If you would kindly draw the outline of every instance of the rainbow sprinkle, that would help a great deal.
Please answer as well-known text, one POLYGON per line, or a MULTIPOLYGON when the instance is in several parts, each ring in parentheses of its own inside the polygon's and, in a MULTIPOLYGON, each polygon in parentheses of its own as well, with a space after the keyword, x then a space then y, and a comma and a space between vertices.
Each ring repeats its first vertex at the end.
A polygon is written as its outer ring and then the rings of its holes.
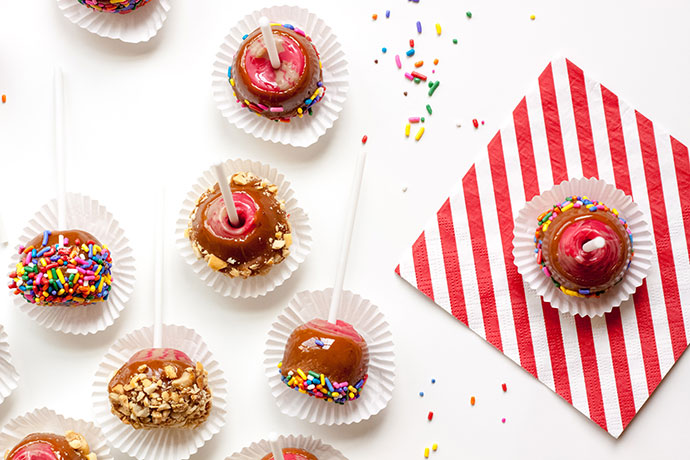
POLYGON ((609 208, 601 202, 589 199, 587 196, 581 196, 573 195, 565 198, 563 202, 555 204, 549 209, 545 211, 537 217, 537 225, 534 238, 536 261, 541 267, 543 272, 546 276, 550 277, 554 284, 564 293, 571 296, 580 297, 589 297, 601 295, 604 291, 592 292, 588 289, 581 289, 577 291, 565 288, 552 276, 546 264, 545 258, 542 255, 542 236, 546 231, 555 217, 563 213, 583 207, 587 208, 591 212, 611 212, 617 217, 627 232, 631 247, 631 252, 625 270, 629 268, 634 253, 632 232, 628 227, 626 220, 619 216, 618 210, 613 208, 609 208))
POLYGON ((289 387, 301 393, 321 399, 328 402, 333 402, 342 405, 349 401, 355 400, 359 398, 368 378, 367 374, 356 385, 351 385, 347 382, 339 382, 331 381, 323 374, 312 371, 304 372, 301 368, 294 371, 290 370, 285 377, 280 370, 282 367, 282 361, 278 366, 282 381, 289 387))
POLYGON ((19 248, 20 261, 16 264, 16 270, 9 275, 12 280, 8 287, 14 290, 14 294, 22 296, 27 302, 45 306, 62 305, 75 306, 107 300, 111 287, 111 270, 112 262, 110 250, 104 245, 100 247, 92 241, 81 242, 77 240, 72 246, 67 239, 52 246, 46 246, 51 231, 45 230, 43 236, 43 243, 38 247, 19 248))
POLYGON ((115 13, 126 14, 148 3, 151 0, 76 0, 81 4, 98 11, 115 13))

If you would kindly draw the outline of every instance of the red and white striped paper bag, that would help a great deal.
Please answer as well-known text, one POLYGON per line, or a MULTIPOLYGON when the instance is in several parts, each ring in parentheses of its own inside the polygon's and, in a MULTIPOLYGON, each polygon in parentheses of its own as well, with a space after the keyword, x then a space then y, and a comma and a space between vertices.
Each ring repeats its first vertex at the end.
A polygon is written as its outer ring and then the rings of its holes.
POLYGON ((690 189, 690 162, 687 148, 566 59, 559 58, 550 63, 538 78, 538 84, 518 103, 509 122, 493 137, 486 152, 477 160, 401 260, 397 273, 616 438, 620 435, 688 345, 690 314, 690 201, 679 197, 690 189), (558 313, 523 282, 512 260, 513 219, 530 198, 565 180, 577 177, 601 178, 632 196, 645 212, 652 230, 656 253, 646 281, 627 302, 602 317, 589 318, 558 313))

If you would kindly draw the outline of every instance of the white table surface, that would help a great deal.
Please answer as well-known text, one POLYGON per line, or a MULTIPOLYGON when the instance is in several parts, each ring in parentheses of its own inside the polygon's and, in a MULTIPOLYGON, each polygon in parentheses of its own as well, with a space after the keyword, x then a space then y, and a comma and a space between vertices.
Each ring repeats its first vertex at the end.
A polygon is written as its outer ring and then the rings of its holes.
MULTIPOLYGON (((138 277, 134 296, 116 324, 100 334, 75 338, 46 330, 15 309, 6 295, 1 305, 0 321, 8 331, 15 365, 21 376, 20 388, 0 406, 0 424, 21 413, 46 405, 68 416, 91 418, 90 386, 98 361, 117 338, 152 321, 152 254, 154 206, 149 199, 163 181, 168 183, 165 283, 170 293, 165 304, 165 322, 186 325, 200 332, 225 369, 230 382, 228 425, 192 458, 221 459, 273 431, 318 436, 352 459, 423 458, 423 447, 439 443, 434 459, 482 458, 609 459, 678 458, 689 450, 688 423, 690 360, 682 358, 621 437, 616 440, 393 273, 400 254, 418 235, 425 220, 433 213, 551 58, 562 53, 684 142, 690 141, 690 46, 687 23, 690 5, 679 0, 663 2, 630 1, 619 7, 601 6, 599 1, 555 2, 546 0, 440 1, 300 2, 327 20, 340 38, 350 61, 351 88, 346 106, 334 128, 307 150, 257 140, 225 122, 211 99, 211 64, 224 35, 242 16, 269 2, 176 1, 161 32, 148 43, 131 45, 93 35, 65 20, 53 0, 0 2, 0 93, 8 94, 7 104, 0 104, 0 210, 13 241, 32 213, 53 195, 51 92, 53 65, 61 65, 65 74, 66 137, 70 191, 82 191, 100 200, 118 217, 137 252, 138 277), (365 422, 345 427, 319 427, 282 415, 268 392, 261 356, 270 323, 297 291, 329 287, 334 275, 342 219, 339 209, 345 202, 356 151, 365 132, 369 155, 346 286, 377 303, 388 317, 396 345, 398 371, 393 401, 382 413, 365 422), (275 292, 256 300, 228 300, 205 288, 179 256, 173 244, 173 224, 181 199, 196 176, 211 163, 230 157, 246 157, 269 163, 288 176, 312 220, 314 243, 310 257, 294 276, 275 292), (430 101, 435 113, 427 119, 425 136, 418 144, 402 135, 406 117, 423 114, 427 91, 404 79, 393 63, 394 54, 406 51, 408 38, 415 38, 424 73, 431 74, 431 60, 440 58, 436 76, 442 84, 430 101), (478 131, 470 126, 475 117, 487 121, 478 131), (423 21, 423 35, 415 33, 416 20, 423 21), (443 36, 436 37, 434 23, 443 25, 443 36), (436 413, 431 424, 425 419, 429 409, 436 413), (477 396, 477 406, 469 407, 470 395, 477 396)), ((2 268, 14 251, 2 247, 2 268)))

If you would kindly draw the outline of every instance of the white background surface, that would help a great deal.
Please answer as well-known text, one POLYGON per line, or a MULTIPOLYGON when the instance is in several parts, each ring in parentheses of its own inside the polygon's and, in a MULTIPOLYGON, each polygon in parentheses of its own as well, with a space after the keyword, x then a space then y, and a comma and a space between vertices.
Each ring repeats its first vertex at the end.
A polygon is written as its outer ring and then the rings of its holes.
MULTIPOLYGON (((484 458, 605 459, 677 458, 687 455, 690 361, 681 359, 619 440, 614 439, 556 395, 401 280, 393 272, 401 251, 411 244, 447 194, 553 56, 562 53, 683 142, 690 142, 690 43, 687 22, 690 6, 679 1, 655 2, 629 1, 619 7, 601 6, 599 1, 440 1, 300 2, 331 24, 348 54, 352 83, 346 107, 333 129, 307 150, 261 142, 228 125, 211 101, 210 68, 223 35, 244 15, 270 2, 176 1, 161 32, 147 44, 130 45, 92 35, 64 19, 54 2, 0 1, 0 89, 9 99, 0 109, 0 210, 11 237, 15 237, 31 214, 53 195, 51 94, 53 65, 59 64, 65 73, 68 189, 95 196, 115 214, 129 235, 140 262, 135 294, 118 323, 96 336, 72 337, 44 330, 3 299, 0 320, 6 326, 22 386, 0 406, 0 423, 42 405, 69 416, 91 418, 90 385, 98 362, 115 339, 152 321, 152 253, 154 206, 149 199, 163 181, 168 182, 165 321, 196 328, 222 363, 230 382, 228 425, 193 458, 219 460, 273 431, 318 436, 352 459, 423 458, 423 447, 439 443, 434 459, 484 458), (334 276, 343 205, 361 136, 367 133, 369 157, 346 286, 380 305, 392 326, 397 352, 397 387, 391 405, 374 419, 347 427, 318 427, 281 415, 269 393, 261 360, 268 326, 296 291, 329 287, 334 276), (173 222, 182 198, 196 176, 211 163, 229 157, 248 157, 272 164, 291 180, 303 207, 311 214, 315 240, 311 257, 283 287, 259 300, 228 300, 206 289, 179 257, 173 245, 173 222), (435 57, 441 86, 430 101, 434 109, 421 142, 403 138, 405 118, 423 114, 427 91, 404 79, 393 63, 395 53, 404 54, 409 38, 414 38, 423 73, 429 74, 435 57), (479 131, 470 126, 474 116, 487 122, 479 131), (437 38, 433 24, 443 25, 443 35, 437 38), (424 34, 416 34, 417 19, 423 22, 424 34), (429 409, 436 413, 432 423, 425 421, 429 409), (477 396, 477 406, 469 407, 470 395, 477 396)), ((12 251, 3 247, 0 253, 5 262, 12 251)))

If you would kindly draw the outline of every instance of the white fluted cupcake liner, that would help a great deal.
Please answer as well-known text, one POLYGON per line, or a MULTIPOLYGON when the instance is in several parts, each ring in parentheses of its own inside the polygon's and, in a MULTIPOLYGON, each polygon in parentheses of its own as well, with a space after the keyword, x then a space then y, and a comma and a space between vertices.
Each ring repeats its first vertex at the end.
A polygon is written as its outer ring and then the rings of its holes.
POLYGON ((85 437, 91 452, 95 453, 98 460, 112 460, 109 447, 99 428, 92 423, 82 420, 65 417, 47 408, 40 408, 33 411, 14 418, 5 425, 0 433, 0 453, 4 453, 15 446, 25 437, 30 434, 41 432, 63 435, 68 431, 74 431, 85 437))
POLYGON ((335 425, 355 423, 369 418, 384 409, 392 397, 395 375, 395 355, 391 332, 383 314, 375 304, 349 291, 343 291, 338 318, 351 324, 366 341, 369 353, 368 379, 358 400, 349 401, 342 405, 314 398, 298 392, 290 388, 282 381, 278 367, 283 358, 284 350, 290 335, 296 327, 316 318, 327 319, 333 289, 319 291, 304 291, 297 294, 274 322, 269 332, 264 355, 264 367, 271 391, 282 413, 320 425, 335 425))
POLYGON ((0 325, 0 404, 7 398, 18 385, 19 376, 12 362, 8 340, 8 337, 2 325, 0 325))
MULTIPOLYGON (((300 435, 290 435, 288 436, 279 436, 278 441, 283 448, 295 448, 304 450, 312 454, 320 460, 347 460, 347 458, 339 451, 317 439, 311 436, 307 437, 300 435)), ((271 452, 269 441, 263 438, 261 441, 255 442, 230 456, 224 460, 259 460, 271 452)))
MULTIPOLYGON (((39 306, 27 302, 24 298, 9 291, 15 306, 26 313, 40 325, 59 332, 81 335, 92 334, 103 330, 112 325, 122 312, 134 289, 135 275, 135 259, 128 240, 116 219, 97 201, 87 196, 76 193, 67 193, 65 197, 66 210, 65 229, 58 229, 57 208, 56 198, 52 200, 40 208, 22 231, 16 249, 46 230, 58 230, 79 229, 89 232, 110 249, 112 256, 112 282, 111 291, 107 300, 83 306, 39 306)), ((8 267, 9 273, 15 270, 18 259, 16 250, 8 267)))
POLYGON ((227 387, 227 382, 222 369, 200 336, 193 330, 182 326, 172 325, 163 325, 162 346, 180 350, 187 354, 193 362, 201 362, 208 373, 208 384, 212 393, 212 408, 208 419, 196 429, 173 428, 145 429, 136 430, 129 425, 122 423, 118 417, 112 414, 109 399, 108 384, 114 375, 136 352, 153 346, 153 327, 145 327, 134 331, 115 342, 99 365, 92 388, 92 399, 96 423, 101 429, 110 444, 121 451, 140 460, 149 459, 165 459, 186 460, 225 426, 227 387))
POLYGON ((312 238, 308 216, 303 209, 299 207, 294 193, 284 175, 268 165, 248 160, 226 160, 225 169, 230 175, 239 172, 250 172, 267 180, 278 187, 277 197, 284 200, 291 228, 292 242, 289 255, 280 263, 272 267, 268 273, 247 278, 232 278, 210 268, 204 260, 198 258, 189 240, 185 235, 190 218, 190 214, 196 206, 198 198, 206 191, 217 183, 215 175, 211 169, 206 170, 197 180, 186 196, 176 222, 176 244, 182 257, 205 284, 221 295, 236 298, 256 297, 268 293, 285 282, 306 258, 311 250, 312 238))
POLYGON ((520 211, 515 220, 513 247, 514 262, 523 278, 536 293, 561 312, 590 317, 600 316, 610 311, 631 297, 647 275, 652 262, 654 247, 650 229, 643 213, 637 204, 620 190, 602 180, 578 178, 566 181, 535 197, 520 211), (538 216, 556 203, 562 203, 564 198, 572 195, 587 196, 594 200, 600 201, 610 208, 616 208, 626 221, 632 233, 634 255, 622 281, 598 297, 581 298, 564 294, 555 285, 551 279, 545 275, 536 260, 534 237, 538 216))
POLYGON ((57 0, 58 7, 67 19, 78 26, 102 37, 116 39, 129 43, 146 42, 156 35, 163 25, 171 6, 170 0, 152 0, 145 5, 126 14, 104 12, 98 11, 81 4, 76 0, 57 0))
POLYGON ((255 11, 247 16, 231 29, 221 45, 213 65, 212 80, 213 97, 219 110, 228 121, 247 133, 263 140, 300 147, 307 147, 315 143, 333 125, 344 105, 349 87, 349 76, 348 65, 343 49, 332 29, 321 19, 304 8, 283 5, 265 8, 255 11), (276 122, 251 112, 237 102, 228 78, 228 68, 232 65, 233 59, 242 42, 242 37, 259 27, 258 21, 261 16, 267 16, 270 21, 283 24, 288 23, 303 30, 310 36, 318 51, 322 62, 323 80, 326 91, 322 100, 313 106, 313 116, 306 115, 301 119, 296 117, 289 123, 276 122))

